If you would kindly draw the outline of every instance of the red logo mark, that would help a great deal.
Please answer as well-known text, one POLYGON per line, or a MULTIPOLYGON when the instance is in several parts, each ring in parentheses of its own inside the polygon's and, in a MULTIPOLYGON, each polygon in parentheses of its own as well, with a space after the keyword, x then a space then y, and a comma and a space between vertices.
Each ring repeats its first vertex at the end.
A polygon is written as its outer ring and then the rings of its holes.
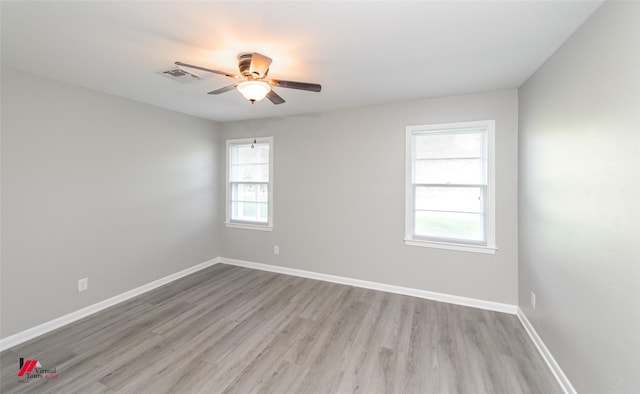
POLYGON ((39 362, 38 360, 27 360, 23 364, 23 359, 21 359, 20 362, 20 366, 21 368, 17 376, 21 377, 22 376, 26 373, 31 373, 34 369, 34 368, 38 366, 39 362))

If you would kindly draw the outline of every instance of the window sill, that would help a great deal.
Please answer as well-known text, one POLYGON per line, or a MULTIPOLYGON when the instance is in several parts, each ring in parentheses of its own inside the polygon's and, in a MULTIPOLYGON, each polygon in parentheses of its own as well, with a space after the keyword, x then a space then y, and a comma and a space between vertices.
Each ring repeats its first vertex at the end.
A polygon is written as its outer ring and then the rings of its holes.
POLYGON ((229 228, 246 229, 250 230, 267 231, 272 231, 273 227, 270 225, 259 225, 243 223, 227 222, 225 222, 225 226, 229 228))
POLYGON ((497 248, 493 246, 466 245, 440 242, 428 241, 405 238, 405 245, 409 246, 413 246, 434 248, 470 252, 488 254, 496 254, 497 248))

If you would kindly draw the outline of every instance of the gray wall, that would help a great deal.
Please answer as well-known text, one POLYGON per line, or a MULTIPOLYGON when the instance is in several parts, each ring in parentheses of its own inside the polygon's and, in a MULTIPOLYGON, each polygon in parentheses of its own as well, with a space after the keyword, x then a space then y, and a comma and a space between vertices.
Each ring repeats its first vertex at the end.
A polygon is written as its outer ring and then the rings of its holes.
POLYGON ((520 144, 519 156, 520 176, 519 201, 519 298, 521 307, 578 392, 583 393, 640 393, 640 34, 640 2, 606 2, 519 90, 520 144), (531 309, 529 302, 531 289, 537 296, 536 310, 531 309))
POLYGON ((0 337, 8 336, 218 256, 215 224, 221 220, 218 216, 217 140, 215 123, 116 97, 3 68, 2 77, 2 203, 1 301, 2 319, 0 337), (76 291, 77 279, 89 277, 89 289, 81 294, 76 291))
MULTIPOLYGON (((329 274, 510 304, 517 304, 517 91, 507 91, 401 103, 301 116, 256 120, 253 130, 249 121, 222 124, 222 137, 274 136, 274 231, 266 232, 221 227, 221 256, 329 274), (497 183, 497 254, 491 255, 407 246, 403 245, 404 229, 405 125, 479 120, 496 119, 497 183), (280 255, 273 256, 273 245, 280 245, 280 255)), ((224 191, 221 187, 219 210, 224 213, 224 191)), ((224 180, 224 162, 222 158, 220 178, 224 180)), ((267 102, 256 105, 272 105, 267 102)))

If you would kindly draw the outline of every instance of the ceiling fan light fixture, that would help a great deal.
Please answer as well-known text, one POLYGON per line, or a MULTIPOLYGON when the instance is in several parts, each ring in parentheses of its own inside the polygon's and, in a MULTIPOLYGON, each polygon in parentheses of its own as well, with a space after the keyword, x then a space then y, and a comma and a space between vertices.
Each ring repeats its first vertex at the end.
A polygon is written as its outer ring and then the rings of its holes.
POLYGON ((247 81, 240 83, 237 87, 238 91, 248 100, 253 101, 259 101, 265 98, 271 89, 271 87, 266 82, 251 80, 253 81, 247 81))

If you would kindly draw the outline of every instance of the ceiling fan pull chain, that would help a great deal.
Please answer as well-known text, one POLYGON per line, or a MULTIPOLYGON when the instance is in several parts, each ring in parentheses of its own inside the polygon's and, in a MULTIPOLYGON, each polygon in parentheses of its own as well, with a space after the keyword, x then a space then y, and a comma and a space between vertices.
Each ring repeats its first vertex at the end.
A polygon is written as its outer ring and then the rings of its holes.
MULTIPOLYGON (((255 129, 254 125, 255 111, 255 100, 250 100, 251 102, 251 132, 253 133, 255 129)), ((254 149, 254 144, 258 143, 256 142, 258 141, 254 138, 253 142, 251 145, 251 149, 254 149)))

